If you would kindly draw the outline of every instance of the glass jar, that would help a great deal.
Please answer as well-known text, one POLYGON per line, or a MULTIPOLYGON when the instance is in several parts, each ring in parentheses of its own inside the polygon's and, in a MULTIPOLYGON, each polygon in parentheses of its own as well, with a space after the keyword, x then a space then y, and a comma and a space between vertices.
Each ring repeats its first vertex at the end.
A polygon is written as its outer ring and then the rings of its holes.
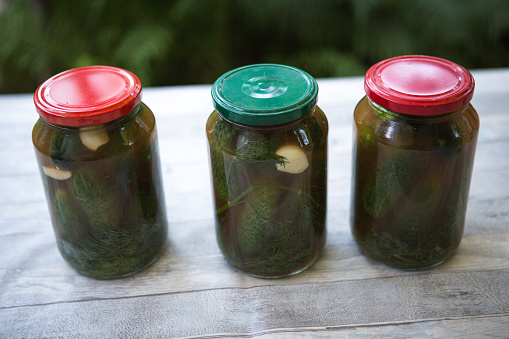
POLYGON ((216 232, 218 244, 226 260, 237 269, 253 276, 269 278, 283 277, 301 272, 315 262, 323 250, 326 239, 327 148, 328 122, 322 110, 316 105, 318 89, 316 81, 308 74, 298 69, 282 65, 260 64, 235 69, 221 76, 212 86, 212 96, 215 109, 208 119, 206 126, 210 157, 215 208, 216 232))
POLYGON ((469 191, 479 127, 479 117, 470 103, 474 89, 474 78, 465 68, 446 60, 427 56, 402 56, 381 61, 370 68, 365 77, 365 96, 357 105, 354 112, 352 194, 351 205, 351 227, 353 235, 362 252, 369 257, 390 266, 405 269, 425 269, 441 264, 455 254, 463 235, 469 191))
POLYGON ((78 272, 89 277, 103 279, 121 277, 136 273, 153 263, 160 255, 167 236, 167 224, 154 115, 148 107, 141 102, 142 90, 140 81, 133 73, 113 67, 93 66, 68 70, 49 79, 38 88, 34 96, 36 109, 40 116, 33 129, 32 138, 52 221, 58 249, 65 260, 78 272))

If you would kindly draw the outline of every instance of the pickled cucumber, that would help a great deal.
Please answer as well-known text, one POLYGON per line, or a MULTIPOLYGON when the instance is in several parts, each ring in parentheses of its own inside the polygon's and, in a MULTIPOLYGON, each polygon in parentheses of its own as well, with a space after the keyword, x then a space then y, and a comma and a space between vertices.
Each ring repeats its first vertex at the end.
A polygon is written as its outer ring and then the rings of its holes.
POLYGON ((84 236, 86 232, 81 225, 78 217, 79 213, 76 209, 74 202, 65 189, 59 189, 55 191, 53 202, 55 214, 58 226, 58 232, 61 237, 67 241, 72 242, 78 242, 84 236))
MULTIPOLYGON (((146 212, 151 214, 150 218, 144 216, 143 207, 152 208, 144 205, 147 201, 141 196, 145 192, 134 190, 137 184, 134 163, 127 154, 128 159, 123 159, 122 172, 115 178, 116 186, 112 186, 105 176, 90 169, 77 170, 72 178, 71 185, 77 205, 84 217, 79 225, 81 232, 75 240, 63 236, 59 241, 59 248, 62 254, 70 264, 85 275, 99 278, 110 277, 117 277, 134 272, 146 266, 156 259, 167 236, 165 212, 160 210, 146 212), (126 181, 129 176, 132 182, 126 181), (156 212, 162 215, 157 218, 156 212)), ((156 199, 154 195, 149 199, 156 199)))
POLYGON ((89 221, 89 225, 92 233, 98 232, 109 231, 119 228, 119 217, 117 214, 116 201, 114 196, 115 192, 108 186, 103 177, 91 172, 91 170, 84 169, 75 172, 72 178, 72 185, 73 191, 81 208, 87 214, 89 221))
POLYGON ((259 253, 262 249, 266 248, 270 239, 279 237, 278 233, 282 232, 283 226, 271 220, 272 214, 277 205, 278 199, 278 189, 272 186, 262 185, 252 189, 247 196, 242 214, 241 220, 238 227, 237 236, 240 251, 243 256, 250 256, 259 253))
POLYGON ((71 170, 75 162, 79 160, 80 155, 85 151, 83 146, 77 134, 65 134, 60 131, 55 132, 51 142, 50 151, 49 155, 52 161, 58 168, 66 170, 71 170))
POLYGON ((279 165, 285 165, 285 160, 284 156, 278 155, 276 152, 276 143, 274 139, 269 139, 261 134, 252 132, 247 132, 249 133, 241 134, 238 138, 236 156, 240 160, 256 162, 272 162, 279 165))
POLYGON ((412 188, 403 201, 398 205, 398 213, 395 214, 396 225, 394 225, 395 232, 401 232, 409 238, 412 239, 427 237, 430 229, 434 227, 435 223, 435 211, 440 211, 440 178, 433 174, 433 173, 415 182, 412 188))
POLYGON ((218 119, 215 124, 210 137, 210 153, 213 182, 217 192, 223 200, 227 201, 227 179, 225 169, 223 153, 223 149, 229 149, 231 146, 235 138, 235 134, 233 128, 230 127, 229 124, 220 119, 218 119))
POLYGON ((57 240, 58 247, 64 258, 77 270, 85 275, 97 278, 119 277, 133 273, 149 265, 158 257, 161 247, 166 240, 167 232, 164 224, 156 225, 148 223, 141 225, 137 229, 130 231, 120 229, 89 236, 81 238, 79 241, 73 242, 67 241, 63 238, 57 240))
POLYGON ((308 197, 283 187, 271 185, 261 185, 254 188, 246 197, 237 233, 237 240, 242 263, 248 266, 253 274, 258 275, 288 274, 301 267, 312 258, 313 249, 311 245, 315 231, 314 223, 320 223, 320 216, 316 220, 314 213, 315 209, 308 197), (281 204, 282 199, 287 201, 281 204))
POLYGON ((397 203, 406 192, 406 190, 419 180, 419 169, 416 163, 416 159, 414 155, 399 152, 392 156, 387 158, 386 160, 375 173, 368 184, 364 193, 363 204, 366 211, 371 217, 382 217, 395 208, 397 203))

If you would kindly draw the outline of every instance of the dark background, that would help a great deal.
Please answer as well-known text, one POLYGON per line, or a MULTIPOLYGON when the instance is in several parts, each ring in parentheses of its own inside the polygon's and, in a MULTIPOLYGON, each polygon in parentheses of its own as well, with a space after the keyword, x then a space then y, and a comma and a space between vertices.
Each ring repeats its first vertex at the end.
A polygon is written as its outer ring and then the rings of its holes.
POLYGON ((97 64, 121 67, 136 73, 145 87, 192 84, 209 84, 226 71, 247 64, 266 62, 280 63, 299 67, 317 78, 363 75, 372 64, 389 57, 407 54, 427 54, 449 59, 469 69, 509 67, 509 0, 216 0, 173 0, 169 1, 147 0, 142 1, 110 0, 0 0, 0 93, 29 93, 50 76, 70 68, 97 64))

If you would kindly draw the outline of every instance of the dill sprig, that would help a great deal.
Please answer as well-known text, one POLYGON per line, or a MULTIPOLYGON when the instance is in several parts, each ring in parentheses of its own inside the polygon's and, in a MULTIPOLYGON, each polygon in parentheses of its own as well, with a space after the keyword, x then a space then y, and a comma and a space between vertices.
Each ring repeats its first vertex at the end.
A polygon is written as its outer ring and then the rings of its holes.
POLYGON ((228 201, 232 190, 229 186, 236 185, 232 177, 236 166, 246 163, 271 163, 284 165, 286 161, 285 157, 276 154, 276 139, 268 139, 262 134, 249 131, 245 133, 238 132, 227 122, 219 118, 216 122, 212 130, 210 137, 210 153, 212 173, 214 185, 219 195, 223 200, 228 201), (232 159, 230 165, 225 167, 225 154, 232 154, 232 159))
POLYGON ((153 262, 158 256, 161 248, 166 238, 166 228, 160 223, 144 223, 142 227, 135 228, 131 230, 120 229, 112 230, 106 230, 102 233, 98 232, 72 241, 68 241, 58 237, 57 242, 58 247, 62 255, 71 266, 84 275, 96 278, 114 278, 136 273, 153 262))
POLYGON ((284 165, 286 161, 285 157, 276 154, 276 143, 274 139, 265 139, 258 134, 249 132, 244 137, 244 139, 240 146, 237 149, 235 154, 238 159, 246 161, 263 162, 269 162, 277 164, 284 165))

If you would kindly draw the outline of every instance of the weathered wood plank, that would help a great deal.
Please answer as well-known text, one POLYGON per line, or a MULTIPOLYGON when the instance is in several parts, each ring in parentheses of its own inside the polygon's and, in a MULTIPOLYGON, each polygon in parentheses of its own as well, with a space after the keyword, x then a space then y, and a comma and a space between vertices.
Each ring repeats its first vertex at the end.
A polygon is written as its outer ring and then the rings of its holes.
MULTIPOLYGON (((294 339, 325 338, 365 337, 374 338, 428 338, 432 337, 445 338, 507 338, 507 332, 509 324, 509 315, 502 315, 500 316, 491 316, 456 318, 449 318, 445 320, 428 320, 405 322, 400 322, 388 324, 377 324, 361 325, 355 324, 347 326, 313 327, 292 330, 284 329, 276 329, 258 332, 249 335, 249 337, 255 337, 260 339, 267 338, 290 338, 294 339)), ((228 338, 229 336, 218 335, 213 338, 228 338)))
POLYGON ((164 337, 203 336, 217 334, 244 334, 281 328, 295 328, 374 324, 391 324, 453 318, 488 316, 507 316, 509 312, 509 271, 496 271, 418 275, 286 286, 277 285, 249 288, 228 288, 198 291, 183 294, 175 293, 118 299, 58 303, 1 309, 0 315, 8 326, 0 328, 0 336, 12 335, 16 337, 64 336, 93 337, 118 337, 127 334, 133 337, 164 337), (48 324, 42 328, 36 324, 48 324))
POLYGON ((168 247, 162 257, 152 267, 134 276, 119 280, 103 281, 88 279, 77 274, 60 258, 51 233, 27 235, 0 236, 0 245, 4 250, 5 265, 0 266, 0 282, 4 289, 0 294, 0 307, 8 307, 69 301, 123 297, 230 287, 249 287, 269 285, 290 285, 331 281, 357 280, 399 276, 422 275, 449 272, 467 272, 479 270, 502 270, 509 269, 509 232, 497 233, 482 235, 469 235, 464 238, 456 255, 446 263, 432 270, 421 272, 410 272, 395 270, 369 260, 360 254, 350 234, 348 229, 334 230, 329 236, 329 241, 321 258, 308 270, 296 276, 285 279, 275 280, 256 279, 244 275, 229 266, 222 257, 216 244, 212 222, 202 222, 178 224, 170 228, 170 233, 168 247))

